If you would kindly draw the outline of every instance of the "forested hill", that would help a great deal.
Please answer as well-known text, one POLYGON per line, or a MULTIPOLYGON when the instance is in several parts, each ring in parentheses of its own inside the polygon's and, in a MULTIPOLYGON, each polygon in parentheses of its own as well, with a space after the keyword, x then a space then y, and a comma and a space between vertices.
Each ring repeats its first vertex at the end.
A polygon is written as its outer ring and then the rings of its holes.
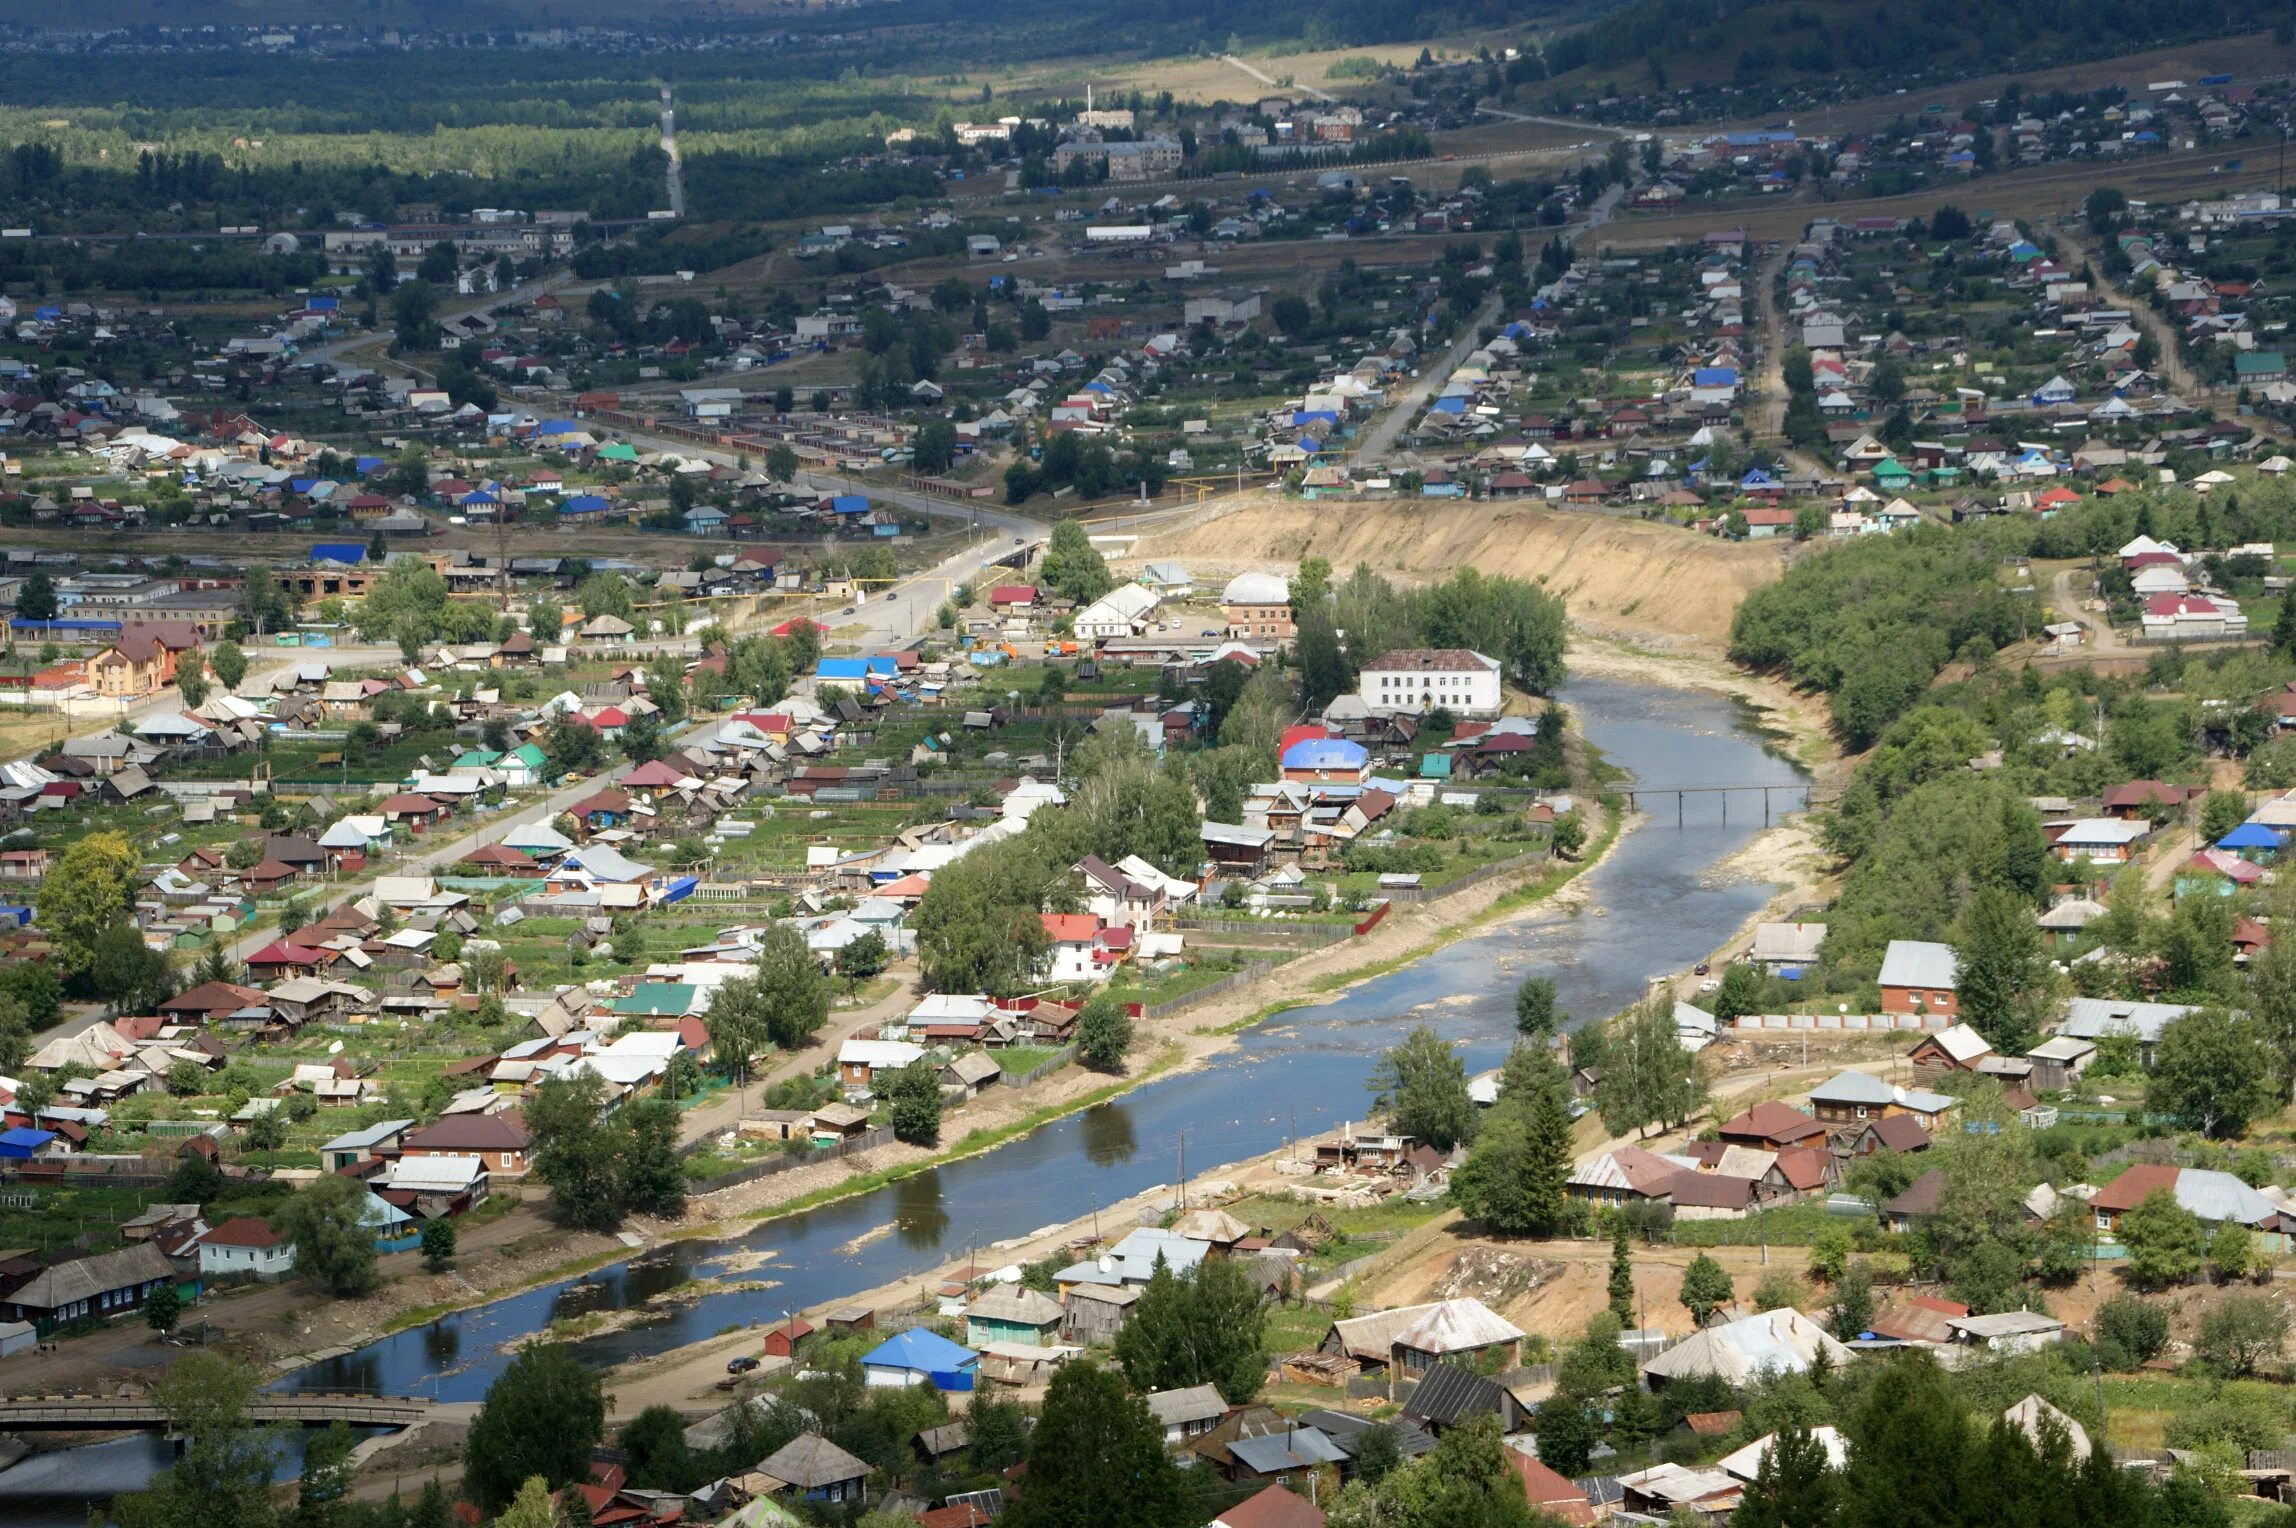
MULTIPOLYGON (((1169 0, 1138 7, 1077 6, 1050 0, 874 0, 855 6, 793 8, 752 0, 696 4, 683 0, 474 0, 448 7, 437 0, 363 0, 356 8, 318 0, 167 0, 164 16, 147 0, 87 0, 62 24, 52 7, 26 0, 0 0, 0 25, 40 31, 67 23, 84 35, 121 28, 116 40, 142 46, 158 38, 157 27, 328 24, 362 37, 397 28, 433 40, 454 35, 479 48, 511 43, 519 33, 588 26, 627 38, 676 45, 680 40, 752 38, 759 48, 777 48, 789 38, 830 37, 849 40, 904 30, 912 47, 892 66, 881 53, 865 71, 879 74, 946 63, 1075 57, 1107 60, 1179 56, 1240 44, 1257 49, 1288 44, 1322 48, 1517 31, 1600 8, 1599 0, 1460 0, 1433 13, 1415 0, 1281 0, 1240 8, 1202 0, 1169 0)), ((69 33, 49 35, 60 47, 74 45, 69 33)))
POLYGON ((1886 74, 1903 85, 2115 55, 2184 41, 2296 25, 2296 4, 2283 0, 1919 0, 1901 4, 1846 0, 1636 0, 1599 23, 1557 38, 1545 48, 1548 73, 1559 76, 1578 71, 1632 85, 1773 84, 1788 78, 1886 74))

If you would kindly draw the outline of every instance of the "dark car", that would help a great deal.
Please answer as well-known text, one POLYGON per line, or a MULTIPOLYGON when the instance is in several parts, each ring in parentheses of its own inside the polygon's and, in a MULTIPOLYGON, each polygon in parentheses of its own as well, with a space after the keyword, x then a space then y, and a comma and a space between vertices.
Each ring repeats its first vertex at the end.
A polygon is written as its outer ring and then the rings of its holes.
POLYGON ((756 1356, 742 1355, 731 1359, 727 1365, 728 1373, 736 1375, 747 1373, 758 1369, 760 1361, 756 1356))

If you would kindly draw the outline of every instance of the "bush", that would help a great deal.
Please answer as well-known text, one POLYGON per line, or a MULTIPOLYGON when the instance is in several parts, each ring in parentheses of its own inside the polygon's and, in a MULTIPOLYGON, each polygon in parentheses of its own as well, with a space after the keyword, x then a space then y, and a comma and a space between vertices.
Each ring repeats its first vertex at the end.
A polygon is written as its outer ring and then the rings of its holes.
POLYGON ((1796 1309, 1807 1294, 1807 1288, 1799 1277, 1787 1270, 1775 1269, 1761 1278, 1754 1287, 1751 1297, 1756 1311, 1796 1309))
POLYGON ((2133 1295, 2122 1294, 2100 1306, 2095 1319, 2100 1355, 2111 1353, 2125 1360, 2119 1365, 2108 1362, 2105 1367, 2133 1369, 2155 1356, 2165 1347, 2169 1336, 2168 1318, 2163 1310, 2133 1295))

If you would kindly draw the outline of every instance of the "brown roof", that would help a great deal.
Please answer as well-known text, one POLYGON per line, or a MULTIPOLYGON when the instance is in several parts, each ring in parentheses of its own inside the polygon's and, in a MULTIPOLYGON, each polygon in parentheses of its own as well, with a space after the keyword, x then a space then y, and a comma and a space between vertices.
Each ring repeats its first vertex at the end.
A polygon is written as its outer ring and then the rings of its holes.
POLYGON ((1742 1209, 1752 1202, 1755 1188, 1753 1180, 1714 1173, 1680 1172, 1672 1182, 1668 1196, 1677 1207, 1688 1206, 1704 1208, 1742 1209))
POLYGON ((265 994, 259 989, 233 983, 215 981, 201 984, 158 1005, 162 1014, 183 1013, 226 1013, 266 1002, 265 994))
POLYGON ((1742 1418, 1742 1412, 1734 1410, 1689 1413, 1684 1416, 1684 1424, 1689 1431, 1700 1436, 1722 1436, 1730 1432, 1742 1418))
POLYGON ((1510 1448, 1503 1451, 1504 1459, 1517 1473, 1531 1506, 1575 1528, 1586 1528, 1595 1522, 1593 1508, 1586 1494, 1570 1481, 1536 1458, 1519 1450, 1510 1448))
POLYGON ((1966 1316, 1970 1313, 1966 1305, 1934 1296, 1912 1295, 1894 1302, 1868 1324, 1867 1328, 1877 1336, 1903 1341, 1943 1343, 1953 1340, 1952 1330, 1947 1324, 1948 1319, 1966 1316))
POLYGON ((1865 1132, 1873 1137, 1878 1148, 1901 1152, 1913 1152, 1927 1149, 1932 1143, 1931 1133, 1912 1115, 1900 1115, 1872 1121, 1865 1132))
POLYGON ((1943 1170, 1933 1169, 1921 1175, 1904 1191, 1883 1205, 1884 1211, 1894 1215, 1921 1215, 1934 1213, 1940 1205, 1947 1181, 1943 1170))
POLYGON ((1220 1514, 1214 1521, 1223 1528, 1322 1528, 1326 1518, 1319 1508, 1279 1483, 1271 1485, 1220 1514))
POLYGON ((234 1217, 212 1228, 200 1239, 202 1244, 263 1249, 279 1245, 285 1239, 265 1221, 254 1217, 234 1217))
POLYGON ((1758 1104, 1718 1127, 1717 1134, 1723 1140, 1751 1141, 1780 1146, 1825 1133, 1826 1128, 1822 1123, 1782 1102, 1773 1100, 1758 1104))
POLYGON ((2093 1208, 2117 1213, 2132 1209, 2153 1192, 2164 1190, 2174 1194, 2180 1169, 2172 1165, 2133 1164, 2100 1190, 2090 1201, 2093 1208))
POLYGON ((406 1136, 401 1149, 410 1154, 425 1152, 466 1152, 524 1150, 529 1144, 530 1136, 517 1112, 512 1111, 498 1114, 466 1114, 445 1116, 435 1124, 406 1136))
POLYGON ((1487 671, 1489 665, 1467 649, 1400 649, 1387 652, 1363 665, 1363 672, 1400 671, 1426 671, 1479 673, 1487 671))
POLYGON ((1822 1186, 1826 1180, 1828 1153, 1821 1147, 1798 1147, 1781 1150, 1777 1155, 1775 1168, 1795 1191, 1810 1191, 1822 1186))

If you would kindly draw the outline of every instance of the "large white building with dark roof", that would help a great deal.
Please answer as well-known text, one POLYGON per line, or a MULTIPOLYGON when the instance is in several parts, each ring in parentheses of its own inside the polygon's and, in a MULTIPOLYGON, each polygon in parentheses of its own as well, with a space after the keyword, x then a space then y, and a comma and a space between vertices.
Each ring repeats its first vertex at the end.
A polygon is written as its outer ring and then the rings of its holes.
POLYGON ((1418 714, 1443 709, 1462 717, 1498 716, 1502 702, 1501 664, 1495 659, 1467 649, 1406 649, 1388 652, 1364 665, 1359 676, 1359 696, 1365 708, 1376 714, 1418 714))

